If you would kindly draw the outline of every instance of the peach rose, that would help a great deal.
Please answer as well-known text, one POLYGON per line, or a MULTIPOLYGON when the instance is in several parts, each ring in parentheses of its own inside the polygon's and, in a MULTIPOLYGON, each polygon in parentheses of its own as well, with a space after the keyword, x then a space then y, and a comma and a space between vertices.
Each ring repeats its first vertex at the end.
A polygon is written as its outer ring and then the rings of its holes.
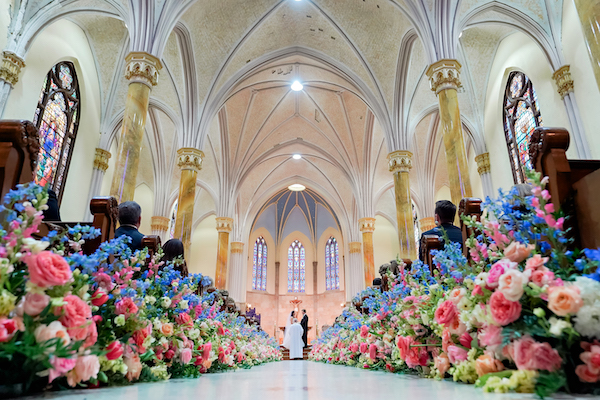
POLYGON ((142 371, 143 366, 142 365, 139 356, 135 354, 124 357, 124 364, 128 367, 126 375, 126 378, 131 382, 138 379, 142 371))
POLYGON ((477 373, 479 377, 481 377, 487 374, 502 371, 504 368, 502 362, 494 358, 487 354, 485 354, 477 358, 475 362, 475 368, 477 373))
POLYGON ((543 266, 532 272, 531 276, 530 281, 540 287, 542 287, 545 285, 552 285, 555 278, 554 273, 547 268, 543 266))
POLYGON ((48 341, 57 337, 61 339, 64 345, 68 345, 71 340, 66 328, 62 325, 60 321, 54 321, 47 325, 42 325, 38 326, 34 332, 34 335, 38 343, 44 343, 48 341))
POLYGON ((174 327, 172 323, 163 323, 160 329, 161 333, 165 336, 169 336, 173 335, 174 329, 174 327))
POLYGON ((49 251, 43 251, 37 254, 24 255, 23 260, 27 265, 31 282, 40 287, 47 287, 61 285, 65 284, 72 279, 72 275, 70 267, 63 257, 49 251))
POLYGON ((524 293, 524 287, 528 282, 528 277, 521 272, 515 269, 507 270, 503 275, 500 276, 499 281, 498 290, 503 293, 506 299, 512 301, 517 301, 521 298, 524 293))
POLYGON ((570 314, 574 314, 584 305, 580 295, 579 290, 576 286, 555 286, 548 289, 549 296, 548 297, 548 308, 557 315, 561 316, 565 316, 570 314))
POLYGON ((436 357, 435 356, 434 363, 435 367, 439 372, 441 377, 443 378, 450 367, 450 362, 448 357, 446 353, 443 353, 436 357))
POLYGON ((502 292, 496 291, 491 295, 489 303, 492 316, 497 323, 503 326, 507 325, 512 322, 516 321, 520 316, 522 308, 520 302, 508 300, 502 292))
POLYGON ((466 289, 463 287, 459 287, 461 288, 456 288, 452 290, 449 294, 449 300, 451 300, 454 304, 458 304, 466 294, 466 289))
POLYGON ((526 265, 526 269, 530 269, 535 270, 540 268, 544 266, 547 262, 549 258, 547 257, 543 257, 539 254, 535 254, 535 255, 528 259, 527 260, 526 265))
POLYGON ((525 245, 518 242, 513 242, 504 250, 504 254, 506 258, 513 262, 519 263, 527 258, 530 254, 534 247, 535 246, 529 245, 525 245))
POLYGON ((516 268, 517 264, 507 259, 501 259, 492 265, 488 274, 486 281, 488 288, 495 288, 498 286, 498 282, 501 276, 508 270, 516 268))
POLYGON ((77 358, 77 361, 74 370, 76 375, 80 382, 86 382, 93 378, 96 378, 100 368, 100 364, 97 356, 93 355, 85 355, 77 358))
POLYGON ((36 316, 40 314, 48 305, 50 301, 50 297, 48 295, 39 293, 27 293, 24 299, 23 308, 24 313, 30 316, 36 316))

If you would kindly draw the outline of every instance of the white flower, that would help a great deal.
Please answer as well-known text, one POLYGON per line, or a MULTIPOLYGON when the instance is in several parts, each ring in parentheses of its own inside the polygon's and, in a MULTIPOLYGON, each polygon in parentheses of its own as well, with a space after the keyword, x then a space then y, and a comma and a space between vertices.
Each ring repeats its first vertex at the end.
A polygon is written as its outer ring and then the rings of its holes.
POLYGON ((567 321, 562 319, 557 319, 556 317, 552 317, 548 320, 551 326, 549 330, 551 334, 557 337, 561 336, 563 330, 572 327, 571 323, 567 321))
POLYGON ((22 241, 23 243, 23 247, 30 249, 33 254, 37 254, 44 250, 48 247, 50 243, 49 242, 41 241, 36 240, 32 238, 23 238, 22 241))
POLYGON ((584 306, 580 308, 574 319, 574 325, 576 330, 583 336, 594 337, 592 338, 600 339, 600 300, 596 300, 593 304, 584 304, 584 306))
POLYGON ((159 318, 155 318, 152 322, 154 331, 155 330, 160 331, 161 327, 162 327, 162 323, 159 318))
POLYGON ((123 315, 118 315, 114 320, 115 325, 118 326, 124 326, 125 322, 125 316, 123 315))
POLYGON ((198 338, 200 334, 200 330, 196 328, 195 328, 188 331, 188 337, 193 340, 197 339, 198 338))
POLYGON ((162 297, 161 300, 161 306, 164 308, 169 308, 171 304, 171 299, 167 297, 162 297))
POLYGON ((145 297, 145 301, 146 303, 151 305, 155 304, 156 300, 157 299, 153 296, 149 295, 145 297))
POLYGON ((487 278, 489 274, 487 272, 483 272, 479 274, 478 274, 476 278, 475 279, 475 284, 481 286, 481 287, 485 287, 486 285, 487 278))
POLYGON ((500 276, 498 288, 504 295, 507 300, 514 301, 518 301, 522 296, 524 292, 524 287, 528 282, 528 277, 524 274, 518 270, 514 269, 510 269, 500 276))
POLYGON ((188 308, 189 306, 189 302, 187 300, 183 300, 178 304, 179 308, 184 310, 188 308))
POLYGON ((169 344, 169 340, 165 337, 164 336, 160 338, 159 343, 159 344, 165 348, 168 348, 169 344))
POLYGON ((586 277, 579 277, 575 279, 575 285, 580 289, 580 293, 581 297, 585 304, 592 304, 596 301, 600 300, 600 282, 594 280, 586 277))

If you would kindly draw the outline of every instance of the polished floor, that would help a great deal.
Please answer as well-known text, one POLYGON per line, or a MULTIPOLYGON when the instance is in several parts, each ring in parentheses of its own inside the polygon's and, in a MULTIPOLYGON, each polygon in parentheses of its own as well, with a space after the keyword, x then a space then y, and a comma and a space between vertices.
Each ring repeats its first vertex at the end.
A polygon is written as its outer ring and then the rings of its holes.
MULTIPOLYGON (((365 371, 354 368, 303 361, 283 361, 240 371, 205 375, 198 379, 182 380, 175 380, 159 383, 138 384, 126 387, 86 390, 76 390, 56 393, 50 393, 25 399, 82 400, 115 400, 122 399, 133 400, 200 399, 235 400, 301 400, 305 399, 324 400, 408 399, 413 400, 475 400, 536 399, 534 395, 512 394, 486 394, 470 385, 464 385, 451 382, 440 382, 432 380, 381 372, 365 371)), ((559 396, 563 399, 576 399, 570 396, 559 396)), ((587 400, 593 397, 580 397, 587 400)))

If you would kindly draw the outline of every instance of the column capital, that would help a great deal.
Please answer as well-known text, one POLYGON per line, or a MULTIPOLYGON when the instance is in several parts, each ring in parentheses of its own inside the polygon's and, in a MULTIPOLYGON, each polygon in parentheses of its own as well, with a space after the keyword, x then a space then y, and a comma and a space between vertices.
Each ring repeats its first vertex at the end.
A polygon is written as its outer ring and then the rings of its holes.
POLYGON ((361 253, 361 242, 350 242, 349 245, 349 252, 350 254, 361 253))
POLYGON ((560 95, 562 99, 574 90, 574 83, 570 73, 570 65, 564 65, 554 72, 552 77, 555 81, 557 86, 557 90, 560 95))
POLYGON ((430 65, 426 73, 430 80, 430 84, 431 90, 437 94, 441 91, 448 89, 457 89, 462 86, 460 79, 460 73, 461 65, 457 60, 449 59, 442 59, 430 65))
POLYGON ((18 79, 21 69, 26 66, 24 60, 16 54, 12 52, 6 50, 2 52, 2 63, 0 67, 0 79, 2 79, 13 87, 18 81, 18 79))
POLYGON ((158 84, 159 70, 162 69, 162 64, 158 58, 146 52, 130 52, 126 57, 126 63, 125 78, 132 82, 137 82, 142 83, 151 88, 158 84))
POLYGON ((217 217, 216 219, 217 227, 216 227, 218 232, 224 232, 228 233, 232 231, 233 227, 234 220, 232 218, 226 217, 217 217))
POLYGON ((412 165, 412 152, 405 150, 399 150, 388 154, 387 158, 388 162, 389 171, 393 173, 400 172, 410 172, 412 165))
POLYGON ((240 254, 243 253, 244 242, 231 242, 231 246, 230 249, 231 253, 236 253, 240 254))
POLYGON ((95 156, 93 165, 95 170, 96 169, 105 172, 108 168, 108 161, 111 157, 111 153, 108 151, 100 148, 96 148, 95 151, 95 156))
POLYGON ((182 170, 192 170, 197 172, 202 169, 202 164, 204 156, 203 152, 195 148, 181 148, 177 150, 178 158, 177 166, 182 170))
POLYGON ((169 225, 170 219, 166 217, 160 216, 152 216, 151 221, 151 227, 152 231, 167 232, 169 228, 169 225))
POLYGON ((366 233, 370 232, 372 233, 375 229, 375 225, 376 219, 374 218, 362 218, 358 220, 359 224, 359 228, 361 232, 366 233))
POLYGON ((436 227, 435 221, 435 217, 427 217, 419 220, 419 224, 422 232, 424 232, 432 229, 436 227))
POLYGON ((481 175, 492 172, 491 171, 490 160, 489 156, 489 152, 488 152, 477 155, 475 158, 476 163, 477 162, 478 173, 481 175))

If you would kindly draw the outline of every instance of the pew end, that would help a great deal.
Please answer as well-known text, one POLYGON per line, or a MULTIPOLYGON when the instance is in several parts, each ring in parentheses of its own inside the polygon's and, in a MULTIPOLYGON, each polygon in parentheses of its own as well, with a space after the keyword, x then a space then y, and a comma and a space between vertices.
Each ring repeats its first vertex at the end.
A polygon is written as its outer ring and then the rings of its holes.
POLYGON ((0 122, 0 172, 1 194, 2 198, 19 184, 30 182, 33 180, 38 158, 39 148, 39 138, 37 130, 32 122, 21 120, 4 120, 0 122))

